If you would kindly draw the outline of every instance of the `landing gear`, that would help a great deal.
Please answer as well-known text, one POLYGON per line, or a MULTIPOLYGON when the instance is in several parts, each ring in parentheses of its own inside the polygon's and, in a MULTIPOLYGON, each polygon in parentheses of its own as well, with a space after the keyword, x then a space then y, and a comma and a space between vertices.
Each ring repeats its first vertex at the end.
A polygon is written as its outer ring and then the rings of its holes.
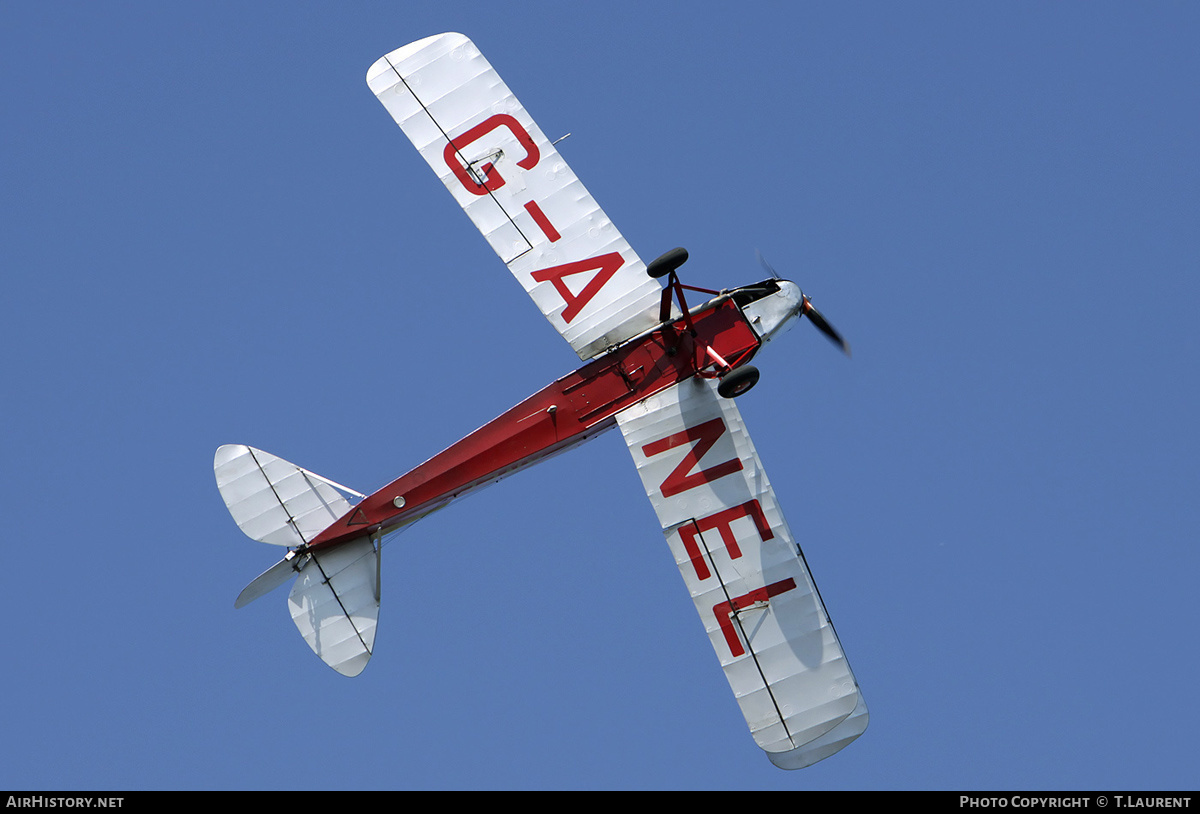
POLYGON ((679 247, 665 253, 649 263, 647 267, 647 272, 651 277, 658 278, 675 272, 688 258, 688 253, 686 249, 679 247))
MULTIPOLYGON (((688 251, 680 246, 667 252, 647 264, 647 273, 653 278, 666 277, 667 283, 662 293, 659 318, 664 327, 664 337, 675 337, 675 344, 668 345, 666 351, 669 356, 674 356, 684 335, 698 336, 690 312, 684 297, 684 289, 710 294, 716 296, 726 293, 684 285, 679 281, 677 270, 688 260, 688 251), (672 295, 676 296, 682 317, 675 322, 668 324, 671 316, 672 295)), ((696 347, 698 374, 704 378, 721 378, 718 387, 719 395, 726 398, 734 398, 746 392, 756 384, 760 375, 758 369, 749 365, 734 366, 754 352, 752 347, 747 353, 744 349, 733 361, 728 361, 719 354, 716 349, 701 341, 696 347), (709 370, 710 364, 716 370, 709 370)))
POLYGON ((718 388, 719 395, 726 398, 735 398, 751 389, 758 382, 760 375, 759 371, 755 366, 745 365, 729 372, 721 378, 718 388))

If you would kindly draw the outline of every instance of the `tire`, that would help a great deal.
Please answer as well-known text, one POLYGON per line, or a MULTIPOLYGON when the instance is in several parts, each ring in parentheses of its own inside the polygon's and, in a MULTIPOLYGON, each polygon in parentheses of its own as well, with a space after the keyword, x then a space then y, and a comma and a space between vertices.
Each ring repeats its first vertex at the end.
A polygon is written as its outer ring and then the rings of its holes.
POLYGON ((726 398, 735 398, 750 390, 758 382, 760 375, 759 371, 755 366, 745 365, 729 372, 722 378, 718 386, 718 394, 726 398))
POLYGON ((658 278, 667 275, 676 270, 688 260, 688 253, 685 248, 680 247, 668 251, 651 262, 647 267, 647 272, 650 277, 658 278))

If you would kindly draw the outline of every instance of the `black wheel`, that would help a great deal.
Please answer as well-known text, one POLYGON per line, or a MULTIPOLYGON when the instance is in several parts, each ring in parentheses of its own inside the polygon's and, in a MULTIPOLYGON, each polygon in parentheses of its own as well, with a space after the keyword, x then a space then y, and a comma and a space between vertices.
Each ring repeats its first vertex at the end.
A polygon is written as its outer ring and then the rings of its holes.
POLYGON ((724 398, 734 398, 748 391, 758 382, 760 375, 759 371, 755 366, 746 365, 729 372, 723 376, 718 386, 718 393, 724 398))
POLYGON ((651 262, 647 267, 647 273, 652 277, 656 278, 664 276, 678 269, 688 258, 688 253, 685 248, 680 247, 668 251, 651 262))

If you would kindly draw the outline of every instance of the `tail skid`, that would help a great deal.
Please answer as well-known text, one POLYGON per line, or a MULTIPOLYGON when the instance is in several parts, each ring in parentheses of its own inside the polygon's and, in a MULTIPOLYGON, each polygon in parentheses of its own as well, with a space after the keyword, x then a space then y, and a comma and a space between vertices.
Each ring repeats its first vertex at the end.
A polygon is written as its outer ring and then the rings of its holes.
POLYGON ((362 498, 361 494, 268 453, 243 445, 225 445, 216 450, 214 472, 219 490, 236 523, 252 540, 290 547, 285 557, 246 586, 234 604, 238 609, 297 577, 288 598, 290 615, 306 642, 321 659, 341 674, 355 676, 364 669, 372 654, 379 607, 381 540, 366 535, 318 553, 308 550, 308 543, 352 507, 343 493, 362 498))

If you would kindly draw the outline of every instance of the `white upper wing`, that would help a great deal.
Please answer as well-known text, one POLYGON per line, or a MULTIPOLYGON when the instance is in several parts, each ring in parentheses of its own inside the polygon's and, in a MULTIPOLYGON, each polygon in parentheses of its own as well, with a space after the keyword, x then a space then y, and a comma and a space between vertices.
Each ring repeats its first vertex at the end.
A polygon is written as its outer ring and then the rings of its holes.
POLYGON ((544 314, 584 360, 656 325, 661 286, 646 274, 644 265, 471 40, 460 34, 445 33, 407 45, 378 60, 368 71, 366 82, 544 314))
POLYGON ((782 768, 801 768, 838 751, 865 730, 868 716, 856 681, 804 561, 782 513, 734 402, 718 396, 714 381, 695 379, 679 383, 616 416, 675 559, 756 742, 782 768))

